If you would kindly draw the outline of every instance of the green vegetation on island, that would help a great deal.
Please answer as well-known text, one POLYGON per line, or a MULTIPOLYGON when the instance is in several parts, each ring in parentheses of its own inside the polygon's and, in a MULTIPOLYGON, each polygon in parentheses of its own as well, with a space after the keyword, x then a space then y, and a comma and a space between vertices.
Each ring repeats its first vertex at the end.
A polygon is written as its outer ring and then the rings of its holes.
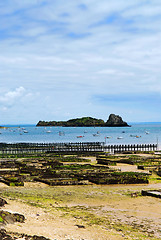
POLYGON ((90 117, 85 117, 73 119, 71 119, 67 121, 39 121, 37 124, 37 126, 55 126, 72 127, 123 127, 130 126, 125 122, 124 122, 120 116, 114 114, 110 114, 110 115, 107 121, 105 122, 104 120, 100 119, 98 119, 90 117))

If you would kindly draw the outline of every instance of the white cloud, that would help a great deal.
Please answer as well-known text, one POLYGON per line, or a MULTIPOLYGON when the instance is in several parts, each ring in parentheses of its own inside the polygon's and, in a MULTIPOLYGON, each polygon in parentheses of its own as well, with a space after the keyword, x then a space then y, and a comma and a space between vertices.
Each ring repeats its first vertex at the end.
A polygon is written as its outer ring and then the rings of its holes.
POLYGON ((0 96, 0 102, 3 106, 3 107, 6 111, 6 107, 9 106, 11 107, 12 106, 18 101, 20 101, 21 98, 25 97, 27 93, 26 92, 25 88, 23 87, 19 87, 14 90, 6 92, 4 95, 0 96))
MULTIPOLYGON (((17 106, 19 101, 22 105, 27 103, 27 99, 33 98, 35 91, 41 94, 36 96, 34 105, 37 110, 37 119, 47 104, 49 109, 45 116, 50 116, 52 111, 52 118, 59 118, 60 112, 62 117, 65 112, 74 112, 76 115, 79 105, 79 112, 83 114, 84 110, 95 113, 100 112, 100 106, 95 107, 95 105, 91 103, 89 108, 89 103, 93 94, 102 94, 132 92, 130 93, 145 92, 161 92, 161 86, 160 79, 161 71, 160 66, 161 58, 160 41, 161 37, 160 14, 161 3, 155 0, 153 2, 136 0, 129 1, 121 0, 102 0, 102 1, 90 0, 82 1, 50 0, 25 1, 13 0, 2 2, 0 10, 1 31, 0 40, 1 38, 0 52, 0 88, 3 89, 16 89, 0 95, 0 104, 8 106, 17 106), (53 111, 52 103, 54 103, 60 111, 53 111), (85 4, 86 7, 79 8, 79 4, 85 4), (29 88, 32 95, 27 97, 28 91, 29 88), (46 95, 49 100, 45 103, 46 95), (24 86, 21 88, 16 88, 16 86, 24 86)), ((32 119, 34 114, 36 120, 33 104, 28 104, 28 111, 33 112, 30 116, 26 114, 26 118, 32 119)), ((105 112, 107 112, 106 108, 101 109, 105 112)))

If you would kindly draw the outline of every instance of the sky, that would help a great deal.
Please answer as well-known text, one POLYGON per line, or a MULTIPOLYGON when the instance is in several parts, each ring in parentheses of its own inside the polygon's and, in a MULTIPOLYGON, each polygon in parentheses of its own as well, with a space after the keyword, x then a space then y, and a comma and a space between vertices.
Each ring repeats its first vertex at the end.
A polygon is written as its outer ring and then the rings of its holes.
POLYGON ((4 0, 0 0, 0 125, 7 124, 35 124, 40 120, 50 121, 55 120, 66 120, 88 116, 102 119, 106 121, 111 113, 119 115, 127 122, 161 122, 161 24, 161 0, 155 0, 85 0, 4 0))

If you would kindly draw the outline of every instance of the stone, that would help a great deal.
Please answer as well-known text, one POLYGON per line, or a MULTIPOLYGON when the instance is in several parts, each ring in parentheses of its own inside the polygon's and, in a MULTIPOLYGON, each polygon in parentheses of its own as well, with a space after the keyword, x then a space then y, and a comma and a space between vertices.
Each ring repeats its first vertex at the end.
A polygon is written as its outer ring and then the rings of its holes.
POLYGON ((119 115, 111 114, 110 115, 106 123, 105 124, 106 126, 111 127, 128 127, 129 125, 124 121, 122 119, 119 115))
POLYGON ((49 240, 49 239, 42 236, 38 236, 34 235, 31 239, 32 240, 49 240))
POLYGON ((4 200, 5 199, 0 198, 0 207, 4 206, 4 205, 8 203, 4 200))
POLYGON ((13 240, 13 238, 7 234, 5 229, 0 229, 0 240, 13 240))
POLYGON ((0 213, 1 223, 6 224, 12 224, 16 222, 18 222, 23 223, 25 219, 25 217, 21 214, 16 213, 12 213, 5 211, 0 211, 0 213))

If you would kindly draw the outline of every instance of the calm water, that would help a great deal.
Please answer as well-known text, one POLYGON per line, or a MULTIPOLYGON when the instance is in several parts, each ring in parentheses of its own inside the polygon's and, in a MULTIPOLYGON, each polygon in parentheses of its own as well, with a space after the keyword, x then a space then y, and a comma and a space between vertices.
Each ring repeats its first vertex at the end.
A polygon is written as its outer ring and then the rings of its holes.
POLYGON ((0 142, 12 143, 19 142, 39 142, 43 143, 54 142, 106 142, 106 144, 133 144, 158 143, 161 150, 161 123, 133 123, 131 127, 120 127, 122 128, 116 127, 112 128, 108 127, 75 127, 77 128, 71 127, 37 127, 33 125, 14 126, 10 126, 5 129, 0 129, 0 142))

